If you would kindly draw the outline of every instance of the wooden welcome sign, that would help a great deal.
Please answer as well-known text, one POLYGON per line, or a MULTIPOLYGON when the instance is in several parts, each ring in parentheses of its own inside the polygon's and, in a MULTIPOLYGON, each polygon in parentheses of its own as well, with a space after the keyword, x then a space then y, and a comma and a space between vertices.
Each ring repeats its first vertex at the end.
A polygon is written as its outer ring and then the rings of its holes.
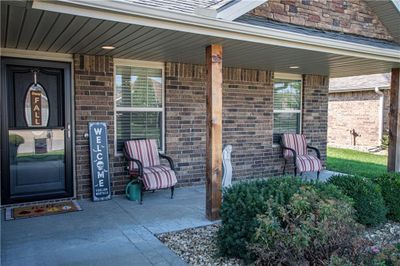
POLYGON ((91 170, 92 184, 92 195, 93 201, 102 201, 111 199, 111 189, 110 185, 109 164, 108 147, 107 132, 107 126, 105 122, 89 122, 89 141, 91 170))

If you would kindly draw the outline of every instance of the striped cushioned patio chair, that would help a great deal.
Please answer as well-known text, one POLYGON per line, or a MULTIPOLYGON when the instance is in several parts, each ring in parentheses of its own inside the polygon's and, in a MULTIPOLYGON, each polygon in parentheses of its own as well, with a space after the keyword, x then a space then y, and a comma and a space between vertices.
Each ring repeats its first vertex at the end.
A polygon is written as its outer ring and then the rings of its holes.
POLYGON ((142 204, 143 191, 154 191, 160 189, 171 188, 171 199, 173 198, 174 192, 174 187, 177 182, 173 160, 169 157, 158 152, 157 144, 157 140, 151 139, 140 139, 136 140, 129 140, 124 143, 124 154, 129 163, 128 169, 130 173, 131 177, 138 178, 141 184, 142 190, 140 202, 142 204), (166 159, 170 166, 161 165, 160 157, 166 159))
POLYGON ((293 160, 294 165, 295 177, 298 170, 301 174, 304 172, 317 172, 317 179, 319 179, 319 174, 322 169, 322 165, 321 161, 320 152, 317 148, 307 145, 306 139, 304 135, 300 134, 283 134, 281 138, 281 144, 283 155, 285 162, 283 173, 285 175, 286 165, 289 160, 293 160), (308 153, 308 149, 315 150, 316 156, 308 153))

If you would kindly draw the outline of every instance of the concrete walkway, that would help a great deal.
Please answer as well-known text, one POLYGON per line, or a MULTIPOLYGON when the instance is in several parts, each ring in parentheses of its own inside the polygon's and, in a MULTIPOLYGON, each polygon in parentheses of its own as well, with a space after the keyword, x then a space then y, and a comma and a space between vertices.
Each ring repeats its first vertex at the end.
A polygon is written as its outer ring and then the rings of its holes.
MULTIPOLYGON (((345 175, 342 173, 326 170, 322 170, 320 174, 319 180, 323 182, 327 182, 331 176, 332 177, 334 175, 345 175)), ((303 176, 305 178, 308 180, 316 180, 317 178, 317 174, 314 172, 307 172, 309 173, 304 173, 303 176)))
POLYGON ((4 211, 2 216, 1 229, 1 265, 97 265, 136 265, 140 266, 151 265, 186 265, 181 259, 159 241, 154 235, 155 234, 211 224, 204 216, 205 192, 203 187, 176 189, 174 200, 169 199, 169 191, 158 191, 154 193, 145 193, 143 206, 127 200, 123 197, 115 197, 109 201, 94 203, 88 200, 79 201, 83 211, 71 213, 10 221, 4 221, 4 211))
MULTIPOLYGON (((115 197, 109 201, 95 203, 88 200, 79 201, 83 211, 56 215, 10 221, 4 221, 4 210, 1 219, 1 265, 53 265, 136 265, 140 266, 153 265, 186 265, 181 259, 158 240, 154 235, 160 233, 180 230, 212 224, 205 217, 205 187, 197 187, 176 189, 174 200, 169 199, 169 190, 159 191, 152 193, 145 193, 143 205, 129 201, 123 196, 115 197)), ((320 177, 325 182, 335 172, 323 171, 320 177)), ((316 174, 304 174, 306 179, 316 179, 316 174)))

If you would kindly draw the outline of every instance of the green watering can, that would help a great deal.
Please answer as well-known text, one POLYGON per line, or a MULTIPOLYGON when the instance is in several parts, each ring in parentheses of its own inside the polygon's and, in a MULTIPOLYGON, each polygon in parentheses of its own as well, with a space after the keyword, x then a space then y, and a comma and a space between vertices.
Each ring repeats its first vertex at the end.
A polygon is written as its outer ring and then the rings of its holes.
POLYGON ((129 199, 127 200, 136 201, 140 201, 141 193, 141 186, 138 182, 137 180, 132 180, 127 184, 125 192, 126 192, 126 197, 129 199))

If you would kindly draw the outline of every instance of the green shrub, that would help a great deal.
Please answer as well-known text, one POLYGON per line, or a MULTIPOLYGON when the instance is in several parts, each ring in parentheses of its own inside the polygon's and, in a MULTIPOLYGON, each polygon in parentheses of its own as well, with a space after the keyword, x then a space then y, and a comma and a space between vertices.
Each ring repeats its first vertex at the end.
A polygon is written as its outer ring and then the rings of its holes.
POLYGON ((221 255, 239 257, 249 259, 247 249, 247 245, 259 223, 255 217, 259 214, 265 213, 268 207, 265 202, 272 197, 277 201, 282 203, 286 203, 294 193, 298 191, 302 181, 297 178, 285 177, 287 178, 273 178, 266 180, 260 180, 238 183, 224 191, 223 200, 220 213, 222 222, 222 226, 218 232, 218 242, 221 255))
POLYGON ((306 185, 302 185, 299 191, 292 196, 287 204, 281 204, 271 198, 266 202, 267 210, 264 214, 256 216, 259 223, 249 247, 249 249, 253 254, 256 259, 255 263, 258 265, 327 265, 333 255, 341 251, 351 248, 352 239, 356 236, 361 228, 354 220, 354 210, 350 204, 344 201, 333 198, 323 197, 315 186, 306 185))
MULTIPOLYGON (((265 214, 269 208, 268 201, 272 201, 282 205, 287 204, 295 193, 298 193, 305 182, 298 178, 290 177, 281 177, 272 179, 252 181, 239 183, 224 191, 223 202, 220 213, 222 221, 222 225, 218 233, 218 244, 221 255, 237 257, 245 259, 252 259, 251 254, 248 250, 248 245, 253 237, 256 230, 260 225, 260 221, 257 217, 257 215, 265 214)), ((322 198, 337 198, 346 201, 350 200, 332 185, 317 183, 306 183, 311 186, 315 187, 322 198)))
POLYGON ((388 210, 387 217, 392 220, 396 221, 400 221, 400 174, 392 173, 388 173, 375 178, 372 180, 381 186, 381 192, 386 206, 388 210))
POLYGON ((329 182, 333 184, 339 188, 343 193, 351 198, 354 202, 354 208, 356 209, 356 213, 357 221, 362 224, 369 226, 377 225, 384 222, 387 211, 379 186, 375 184, 370 180, 363 177, 358 176, 342 175, 332 176, 329 182))

